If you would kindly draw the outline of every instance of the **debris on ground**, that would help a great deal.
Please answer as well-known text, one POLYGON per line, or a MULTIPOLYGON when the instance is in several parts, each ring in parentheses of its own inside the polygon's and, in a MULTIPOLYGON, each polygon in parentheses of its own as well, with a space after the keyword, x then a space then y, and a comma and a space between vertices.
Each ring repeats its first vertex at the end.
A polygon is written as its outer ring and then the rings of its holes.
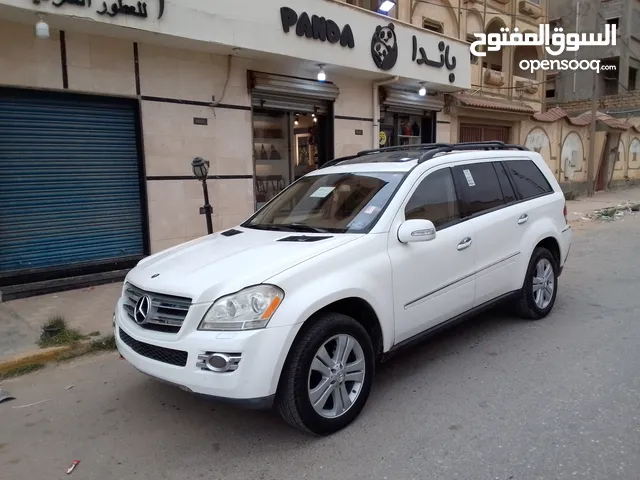
POLYGON ((70 466, 66 469, 66 474, 71 474, 76 467, 80 462, 80 460, 74 460, 70 466))
POLYGON ((47 400, 44 400, 24 405, 11 407, 14 409, 18 409, 25 408, 38 405, 47 402, 51 400, 49 399, 45 399, 47 400))
POLYGON ((16 399, 7 391, 2 389, 0 389, 0 390, 0 403, 16 399))
POLYGON ((594 210, 592 214, 587 214, 586 217, 591 220, 596 220, 613 221, 622 219, 626 216, 632 216, 640 210, 640 204, 628 202, 625 204, 621 204, 614 207, 610 207, 594 210))
POLYGON ((69 386, 65 387, 65 390, 69 390, 73 388, 75 386, 73 385, 67 385, 69 386))

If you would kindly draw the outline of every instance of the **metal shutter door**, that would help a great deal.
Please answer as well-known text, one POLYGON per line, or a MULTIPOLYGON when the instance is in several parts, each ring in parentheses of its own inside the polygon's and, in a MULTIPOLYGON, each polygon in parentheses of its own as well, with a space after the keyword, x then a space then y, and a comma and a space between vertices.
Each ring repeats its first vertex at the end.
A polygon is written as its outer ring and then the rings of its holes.
POLYGON ((136 113, 134 105, 103 100, 87 100, 49 95, 37 92, 11 94, 0 91, 0 271, 4 276, 28 270, 108 262, 142 256, 144 249, 139 167, 136 134, 136 113))

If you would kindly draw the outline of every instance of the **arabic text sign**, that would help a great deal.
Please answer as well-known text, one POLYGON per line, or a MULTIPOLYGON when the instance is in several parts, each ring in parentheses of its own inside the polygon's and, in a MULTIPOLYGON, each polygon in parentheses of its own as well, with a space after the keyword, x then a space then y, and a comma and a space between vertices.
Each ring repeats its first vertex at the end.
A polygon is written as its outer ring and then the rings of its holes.
POLYGON ((566 51, 576 51, 582 46, 616 46, 616 25, 606 24, 604 34, 586 33, 573 33, 565 34, 562 28, 554 28, 553 33, 549 24, 540 24, 538 33, 532 32, 521 33, 517 27, 511 33, 509 28, 501 28, 499 33, 476 33, 472 34, 479 40, 473 42, 470 49, 472 54, 479 57, 485 57, 487 51, 498 51, 505 46, 544 46, 549 55, 557 56, 566 51), (487 46, 485 52, 477 49, 482 46, 487 46))
MULTIPOLYGON (((106 1, 98 2, 100 5, 100 9, 96 10, 96 13, 113 17, 117 15, 129 15, 144 18, 148 18, 147 3, 143 1, 137 1, 133 6, 122 2, 124 0, 118 0, 114 1, 106 1)), ((53 0, 52 5, 59 8, 65 5, 72 5, 91 8, 92 4, 92 0, 53 0)), ((161 18, 164 12, 164 0, 158 0, 158 19, 161 18)), ((34 5, 38 5, 47 0, 33 0, 34 5)))

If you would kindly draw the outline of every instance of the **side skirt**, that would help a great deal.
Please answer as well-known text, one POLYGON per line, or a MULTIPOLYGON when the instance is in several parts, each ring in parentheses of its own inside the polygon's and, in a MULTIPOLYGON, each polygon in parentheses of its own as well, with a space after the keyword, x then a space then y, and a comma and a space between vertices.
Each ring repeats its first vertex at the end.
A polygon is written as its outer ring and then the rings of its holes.
POLYGON ((516 290, 508 293, 489 301, 470 310, 426 330, 393 346, 388 352, 383 353, 379 361, 383 363, 387 361, 398 353, 404 350, 422 342, 436 334, 442 331, 471 318, 498 305, 514 299, 519 295, 520 290, 516 290))

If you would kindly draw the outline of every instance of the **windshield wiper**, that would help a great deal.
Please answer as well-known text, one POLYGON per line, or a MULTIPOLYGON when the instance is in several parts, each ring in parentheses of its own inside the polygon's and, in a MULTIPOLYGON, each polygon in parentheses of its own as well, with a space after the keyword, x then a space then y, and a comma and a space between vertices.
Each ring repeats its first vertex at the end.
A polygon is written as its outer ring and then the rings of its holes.
POLYGON ((311 226, 306 224, 300 223, 294 223, 290 224, 251 224, 246 227, 263 230, 276 231, 303 232, 320 233, 328 233, 328 230, 323 229, 311 226))
POLYGON ((294 223, 290 224, 283 224, 279 226, 293 230, 291 231, 301 232, 324 233, 328 233, 328 230, 316 227, 311 226, 303 223, 294 223))

